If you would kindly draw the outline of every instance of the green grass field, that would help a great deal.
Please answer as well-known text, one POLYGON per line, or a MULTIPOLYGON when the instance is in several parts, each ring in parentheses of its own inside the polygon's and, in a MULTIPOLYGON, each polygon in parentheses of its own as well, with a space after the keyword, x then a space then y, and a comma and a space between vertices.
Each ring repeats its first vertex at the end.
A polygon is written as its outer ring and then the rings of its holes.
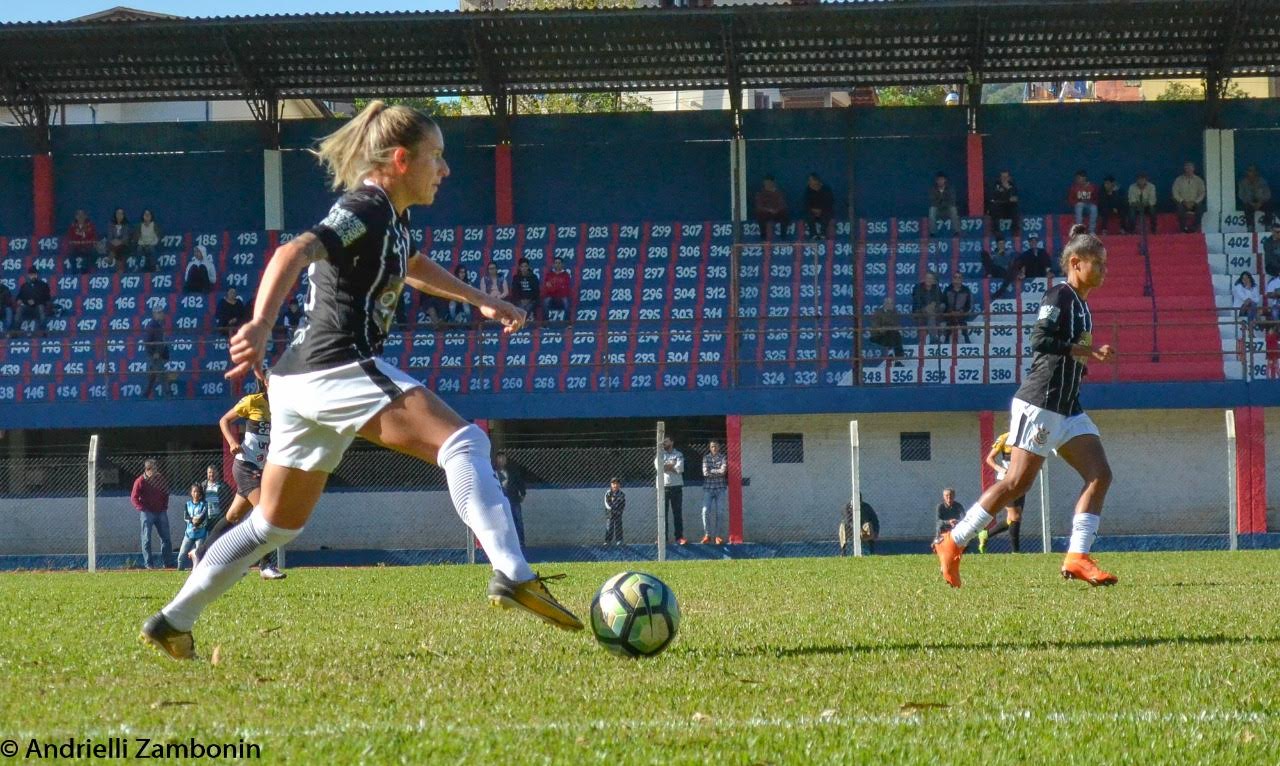
MULTIPOLYGON (((243 740, 261 745, 262 762, 324 764, 375 763, 1019 763, 1276 764, 1280 754, 1280 552, 1103 555, 1100 560, 1122 578, 1116 588, 1095 590, 1057 578, 1057 557, 996 555, 966 558, 964 590, 947 590, 927 556, 640 564, 673 586, 684 614, 680 637, 664 655, 645 661, 621 660, 598 648, 589 633, 567 634, 486 605, 487 569, 462 567, 293 570, 289 579, 275 584, 249 577, 208 611, 196 631, 200 662, 179 664, 136 642, 138 625, 173 594, 183 578, 177 573, 0 574, 0 739, 55 741, 116 736, 210 743, 243 740)), ((555 591, 584 615, 593 590, 617 565, 544 566, 570 575, 555 591)))

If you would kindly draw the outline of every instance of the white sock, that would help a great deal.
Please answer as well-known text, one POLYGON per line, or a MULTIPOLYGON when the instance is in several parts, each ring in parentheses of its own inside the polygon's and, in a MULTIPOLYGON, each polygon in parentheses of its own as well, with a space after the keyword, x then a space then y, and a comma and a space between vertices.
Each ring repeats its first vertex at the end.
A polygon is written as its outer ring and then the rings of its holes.
POLYGON ((951 531, 952 537, 956 544, 962 547, 975 537, 980 530, 984 528, 993 520, 993 516, 985 511, 976 501, 966 512, 964 516, 951 531))
POLYGON ((1100 515, 1088 513, 1076 513, 1073 518, 1072 531, 1068 551, 1070 553, 1088 554, 1096 537, 1100 521, 1100 515))
POLYGON ((259 509, 255 508, 247 519, 226 531, 206 551, 176 597, 161 610, 168 622, 178 630, 189 632, 203 610, 217 598, 228 590, 247 573, 249 567, 269 551, 293 540, 302 530, 276 527, 267 522, 259 509))
POLYGON ((515 582, 530 580, 534 575, 522 552, 508 502, 501 488, 491 462, 491 444, 486 434, 474 425, 468 425, 451 435, 440 448, 437 462, 445 472, 450 492, 456 511, 467 526, 473 531, 495 569, 515 582))

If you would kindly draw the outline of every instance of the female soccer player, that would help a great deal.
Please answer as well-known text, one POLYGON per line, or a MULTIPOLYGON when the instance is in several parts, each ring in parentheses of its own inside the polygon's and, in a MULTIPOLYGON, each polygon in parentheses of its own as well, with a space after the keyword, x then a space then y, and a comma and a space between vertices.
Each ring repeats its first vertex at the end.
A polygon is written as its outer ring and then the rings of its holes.
POLYGON ((1092 341, 1092 319, 1086 300, 1090 292, 1102 284, 1106 271, 1106 251, 1101 241, 1079 224, 1071 228, 1070 238, 1060 257, 1065 280, 1046 291, 1030 340, 1034 354, 1030 373, 1016 393, 1011 406, 1012 453, 1007 473, 981 496, 952 530, 942 533, 933 544, 945 581, 953 587, 960 587, 959 565, 964 546, 994 519, 988 508, 997 511, 1028 492, 1045 458, 1053 450, 1080 474, 1085 484, 1076 506, 1068 552, 1061 568, 1063 578, 1083 580, 1094 586, 1115 584, 1118 578, 1100 569, 1089 555, 1099 525, 1099 517, 1112 476, 1096 426, 1080 407, 1078 395, 1087 360, 1109 361, 1116 353, 1109 344, 1094 348, 1092 341))
POLYGON ((356 436, 442 466, 459 516, 476 534, 495 570, 487 592, 492 605, 522 609, 557 627, 579 631, 583 624, 554 598, 523 557, 508 506, 490 464, 490 442, 482 430, 467 423, 418 381, 379 358, 405 283, 422 292, 476 305, 484 318, 498 321, 507 333, 518 331, 526 322, 525 312, 463 283, 422 254, 412 252, 406 213, 411 204, 430 205, 448 172, 442 134, 431 119, 413 109, 374 101, 352 120, 321 142, 316 153, 344 194, 317 226, 278 248, 266 266, 256 298, 253 318, 239 328, 230 342, 233 381, 262 366, 271 330, 282 304, 305 267, 310 275, 305 320, 271 373, 272 433, 257 506, 247 519, 214 542, 173 601, 143 624, 142 638, 179 659, 194 658, 193 624, 206 606, 232 586, 266 552, 289 542, 300 533, 344 452, 356 436))
MULTIPOLYGON (((985 527, 978 532, 979 552, 985 553, 988 540, 1008 530, 1012 549, 1015 553, 1020 552, 1020 517, 1025 505, 1025 494, 1013 500, 1005 509, 1005 520, 995 527, 985 527)), ((1003 479, 1008 469, 1013 449, 1009 439, 1010 434, 1006 432, 998 436, 984 462, 994 470, 997 480, 1003 479)))

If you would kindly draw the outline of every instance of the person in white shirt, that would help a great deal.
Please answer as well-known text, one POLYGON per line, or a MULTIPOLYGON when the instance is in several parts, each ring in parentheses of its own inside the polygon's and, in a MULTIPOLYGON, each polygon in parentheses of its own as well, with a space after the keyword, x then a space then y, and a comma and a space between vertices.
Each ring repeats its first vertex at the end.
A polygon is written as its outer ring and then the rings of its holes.
POLYGON ((685 465, 683 454, 674 448, 672 439, 668 437, 663 441, 661 458, 656 467, 661 470, 665 492, 665 507, 672 520, 674 535, 675 544, 684 545, 686 541, 683 531, 682 505, 683 476, 685 465))
POLYGON ((1149 183, 1147 173, 1139 173, 1134 183, 1128 187, 1129 229, 1132 233, 1138 231, 1138 222, 1141 217, 1146 217, 1148 232, 1154 234, 1156 230, 1156 214, 1157 196, 1155 186, 1149 183))
POLYGON ((481 292, 494 298, 504 300, 510 295, 510 287, 508 281, 500 275, 496 264, 491 262, 487 266, 485 273, 481 276, 478 287, 481 292))
POLYGON ((1261 294, 1252 274, 1248 271, 1243 271, 1235 282, 1232 289, 1233 305, 1243 320, 1250 324, 1256 321, 1258 313, 1258 309, 1261 304, 1261 294))
POLYGON ((185 272, 183 291, 189 293, 209 293, 217 283, 215 266, 213 260, 203 245, 196 245, 185 272))

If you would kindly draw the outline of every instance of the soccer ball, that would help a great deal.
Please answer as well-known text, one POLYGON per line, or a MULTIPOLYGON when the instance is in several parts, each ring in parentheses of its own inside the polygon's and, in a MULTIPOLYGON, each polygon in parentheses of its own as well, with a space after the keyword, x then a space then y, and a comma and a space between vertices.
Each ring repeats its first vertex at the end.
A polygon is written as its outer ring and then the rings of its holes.
POLYGON ((592 628, 597 640, 609 651, 624 657, 640 657, 653 656, 664 650, 675 637, 680 621, 680 612, 674 593, 660 579, 648 574, 626 571, 613 576, 600 587, 592 602, 590 612, 592 628))

